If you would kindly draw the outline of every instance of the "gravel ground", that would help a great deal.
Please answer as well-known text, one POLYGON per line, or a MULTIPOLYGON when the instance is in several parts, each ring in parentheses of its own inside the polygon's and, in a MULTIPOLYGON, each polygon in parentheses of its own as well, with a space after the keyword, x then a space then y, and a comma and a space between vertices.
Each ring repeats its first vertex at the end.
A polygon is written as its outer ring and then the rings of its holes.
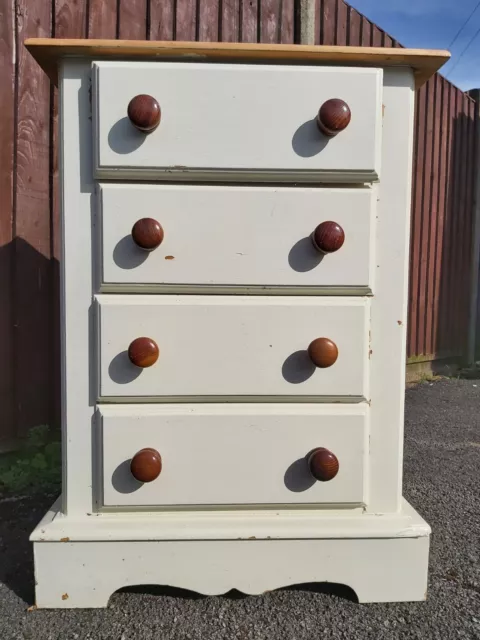
POLYGON ((163 589, 133 589, 113 594, 106 610, 27 611, 33 600, 32 558, 28 535, 52 501, 53 496, 28 497, 12 501, 0 501, 0 639, 71 640, 134 640, 159 639, 246 640, 385 639, 450 640, 456 638, 480 639, 480 380, 444 380, 434 383, 424 383, 407 390, 407 407, 404 494, 433 527, 428 601, 424 603, 358 605, 347 589, 338 588, 329 593, 322 586, 284 589, 254 598, 231 594, 221 597, 203 597, 187 592, 163 589))

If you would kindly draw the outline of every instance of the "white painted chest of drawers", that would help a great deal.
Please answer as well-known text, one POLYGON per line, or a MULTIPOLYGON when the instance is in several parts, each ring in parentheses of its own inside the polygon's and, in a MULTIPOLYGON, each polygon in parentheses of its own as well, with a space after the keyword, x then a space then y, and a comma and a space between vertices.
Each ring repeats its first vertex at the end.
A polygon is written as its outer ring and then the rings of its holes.
POLYGON ((26 45, 50 73, 59 77, 63 256, 62 296, 63 420, 63 493, 33 533, 38 607, 104 607, 114 590, 134 584, 164 584, 216 595, 234 588, 250 594, 302 582, 324 581, 342 583, 354 589, 360 601, 417 600, 425 598, 430 528, 402 498, 402 447, 410 189, 415 85, 443 63, 445 53, 343 49, 339 48, 153 43, 110 43, 90 41, 31 41, 26 45))

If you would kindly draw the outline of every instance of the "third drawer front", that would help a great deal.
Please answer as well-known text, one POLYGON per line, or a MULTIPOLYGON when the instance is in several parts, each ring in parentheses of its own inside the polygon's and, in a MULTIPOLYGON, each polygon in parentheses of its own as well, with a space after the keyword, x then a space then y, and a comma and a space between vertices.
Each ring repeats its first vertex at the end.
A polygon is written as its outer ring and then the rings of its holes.
POLYGON ((330 397, 358 400, 367 396, 368 344, 370 302, 366 298, 209 296, 173 296, 99 295, 97 299, 99 318, 100 396, 106 398, 158 398, 207 396, 212 398, 230 396, 241 397, 274 396, 312 397, 326 400, 330 397), (308 353, 309 345, 318 339, 312 348, 308 353))
POLYGON ((103 405, 99 410, 101 433, 98 451, 102 453, 103 496, 98 496, 104 507, 139 507, 177 505, 312 503, 365 503, 368 407, 364 404, 354 405, 276 405, 195 404, 191 405, 103 405), (316 464, 311 454, 319 449, 323 450, 316 464))
POLYGON ((343 291, 348 288, 367 293, 372 287, 372 225, 377 195, 375 189, 299 188, 102 184, 99 188, 102 236, 101 280, 104 289, 114 288, 120 285, 134 290, 139 286, 188 285, 193 286, 206 285, 244 287, 333 287, 343 291), (317 247, 311 240, 317 237, 317 247))

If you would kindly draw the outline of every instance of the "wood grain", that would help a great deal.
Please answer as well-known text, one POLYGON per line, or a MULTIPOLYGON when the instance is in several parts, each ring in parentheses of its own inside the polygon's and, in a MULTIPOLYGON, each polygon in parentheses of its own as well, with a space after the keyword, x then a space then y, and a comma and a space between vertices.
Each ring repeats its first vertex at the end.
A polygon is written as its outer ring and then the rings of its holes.
POLYGON ((120 0, 118 6, 118 37, 124 39, 145 39, 148 37, 147 30, 147 4, 148 0, 120 0))
POLYGON ((220 0, 219 5, 219 25, 218 40, 226 42, 238 42, 240 39, 240 0, 220 0))
POLYGON ((175 31, 174 36, 175 40, 194 41, 196 40, 197 27, 196 26, 196 0, 176 0, 176 10, 175 31))
POLYGON ((204 42, 214 42, 221 38, 221 32, 219 31, 220 9, 220 0, 198 0, 197 33, 197 40, 204 42))
POLYGON ((170 41, 175 39, 174 31, 175 19, 175 0, 150 0, 150 27, 148 36, 151 41, 170 41))
POLYGON ((89 0, 88 30, 87 35, 88 38, 114 38, 118 37, 117 28, 117 23, 118 19, 117 12, 117 0, 89 0))
POLYGON ((13 439, 16 434, 14 422, 14 403, 13 366, 14 362, 12 313, 13 315, 12 261, 14 250, 12 241, 13 237, 14 191, 14 171, 15 119, 16 114, 15 103, 16 76, 15 71, 15 40, 13 2, 0 3, 0 56, 2 60, 0 67, 0 110, 2 114, 0 121, 0 286, 0 363, 0 404, 2 408, 2 416, 0 434, 0 441, 13 439))
POLYGON ((56 70, 59 58, 67 56, 82 56, 101 59, 124 57, 135 59, 167 59, 189 57, 193 55, 200 56, 205 60, 228 61, 323 64, 333 63, 337 64, 371 66, 410 66, 414 69, 417 86, 421 85, 439 69, 450 57, 449 52, 432 50, 392 49, 353 47, 342 47, 303 45, 232 43, 156 42, 148 41, 108 40, 68 40, 41 38, 32 38, 25 41, 25 46, 55 83, 57 79, 56 70))
POLYGON ((321 13, 320 18, 320 40, 319 44, 324 45, 335 45, 335 22, 336 0, 323 0, 320 4, 320 9, 321 13))
MULTIPOLYGON (((51 416, 52 363, 51 306, 52 287, 51 252, 51 220, 49 187, 50 181, 50 85, 24 47, 18 49, 18 114, 16 184, 16 230, 14 287, 15 291, 15 398, 19 434, 25 434, 28 429, 39 424, 49 424, 51 416)), ((17 30, 19 39, 50 34, 51 2, 44 0, 32 3, 27 0, 18 0, 17 5, 17 30)))
MULTIPOLYGON (((52 343, 52 385, 50 390, 52 398, 52 424, 59 425, 61 420, 61 405, 60 390, 61 386, 60 303, 60 268, 61 246, 59 174, 58 139, 59 118, 57 90, 52 86, 51 122, 50 129, 51 184, 51 200, 50 204, 51 214, 51 228, 52 276, 52 317, 51 321, 52 343)), ((84 38, 87 33, 88 23, 87 0, 77 0, 74 4, 69 0, 56 0, 53 33, 57 38, 84 38)))
POLYGON ((348 16, 347 5, 343 2, 337 2, 336 12, 335 37, 335 44, 339 46, 346 46, 350 44, 348 41, 348 35, 347 31, 348 25, 348 16))
POLYGON ((259 0, 240 0, 240 13, 239 38, 240 42, 249 43, 256 43, 258 40, 258 22, 257 18, 258 14, 258 4, 259 0))

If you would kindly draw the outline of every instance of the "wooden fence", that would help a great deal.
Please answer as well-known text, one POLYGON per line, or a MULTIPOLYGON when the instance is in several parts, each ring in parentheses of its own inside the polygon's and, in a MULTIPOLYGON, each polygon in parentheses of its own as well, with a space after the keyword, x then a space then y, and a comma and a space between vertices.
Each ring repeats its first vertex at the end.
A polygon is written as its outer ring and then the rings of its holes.
MULTIPOLYGON (((44 423, 59 424, 59 256, 57 156, 56 151, 57 95, 22 43, 26 37, 97 38, 266 42, 298 43, 298 0, 34 0, 0 0, 0 87, 0 357, 0 441, 24 435, 30 427, 44 423)), ((465 349, 468 307, 476 119, 475 102, 438 75, 420 91, 417 110, 413 209, 409 357, 463 356, 465 349)), ((395 47, 401 45, 341 0, 316 0, 316 43, 395 47)))

